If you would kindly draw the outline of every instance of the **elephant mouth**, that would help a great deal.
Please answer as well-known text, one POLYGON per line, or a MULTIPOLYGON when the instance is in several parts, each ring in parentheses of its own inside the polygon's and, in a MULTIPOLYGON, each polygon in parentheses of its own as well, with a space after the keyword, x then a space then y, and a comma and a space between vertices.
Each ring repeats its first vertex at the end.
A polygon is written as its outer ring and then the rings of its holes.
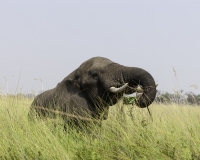
MULTIPOLYGON (((109 88, 109 92, 116 94, 119 93, 123 92, 124 103, 125 101, 126 103, 127 99, 133 98, 135 101, 139 100, 139 98, 143 95, 144 91, 145 90, 141 87, 143 86, 138 85, 135 87, 131 87, 127 84, 129 83, 126 83, 120 87, 113 87, 113 86, 109 88)), ((134 103, 133 101, 132 103, 134 103)))
MULTIPOLYGON (((126 83, 120 87, 116 88, 118 87, 111 87, 109 88, 109 92, 115 94, 119 93, 123 93, 123 96, 124 102, 129 102, 124 104, 130 104, 131 101, 131 104, 135 104, 134 103, 141 108, 148 107, 148 105, 142 106, 142 107, 138 105, 138 102, 142 100, 146 95, 147 90, 149 90, 149 87, 145 88, 142 86, 141 85, 131 86, 127 83, 126 83)), ((154 88, 155 88, 159 85, 157 84, 156 83, 154 88)))

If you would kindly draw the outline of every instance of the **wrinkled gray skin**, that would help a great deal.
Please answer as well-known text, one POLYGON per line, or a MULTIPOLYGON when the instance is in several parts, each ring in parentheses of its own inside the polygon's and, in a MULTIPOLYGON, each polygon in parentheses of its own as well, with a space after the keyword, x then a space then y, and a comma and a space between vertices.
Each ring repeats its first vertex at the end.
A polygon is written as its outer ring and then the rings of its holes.
POLYGON ((135 92, 127 88, 123 92, 117 93, 113 93, 109 92, 109 87, 120 87, 126 83, 132 87, 136 87, 138 84, 144 88, 144 92, 137 102, 137 106, 143 108, 148 106, 152 103, 155 98, 156 92, 155 82, 152 76, 146 71, 142 69, 134 67, 126 67, 122 65, 115 63, 110 60, 106 58, 100 57, 95 57, 88 60, 83 63, 75 70, 61 81, 56 87, 41 94, 36 97, 33 102, 31 106, 31 110, 33 109, 40 115, 45 115, 46 111, 39 109, 34 106, 42 107, 50 109, 58 110, 65 113, 76 115, 84 117, 92 117, 98 119, 105 119, 107 118, 109 106, 116 104, 119 99, 123 97, 123 93, 129 94, 135 92))

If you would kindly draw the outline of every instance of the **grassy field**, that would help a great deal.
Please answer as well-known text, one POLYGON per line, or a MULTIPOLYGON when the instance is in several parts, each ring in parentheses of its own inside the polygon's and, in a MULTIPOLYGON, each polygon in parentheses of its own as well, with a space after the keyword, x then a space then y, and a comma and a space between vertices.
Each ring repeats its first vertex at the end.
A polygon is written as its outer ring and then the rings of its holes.
POLYGON ((153 119, 153 122, 149 115, 147 109, 140 109, 136 107, 129 106, 125 106, 120 103, 117 105, 110 108, 108 120, 102 122, 101 127, 90 124, 90 127, 86 129, 78 130, 73 127, 67 127, 64 131, 64 121, 59 116, 54 119, 35 119, 33 122, 28 120, 28 113, 31 100, 18 97, 0 97, 0 159, 42 159, 50 160, 53 159, 60 160, 68 159, 77 160, 81 159, 86 160, 108 160, 153 159, 200 159, 200 107, 189 106, 167 105, 162 104, 158 105, 154 104, 150 106, 153 119))

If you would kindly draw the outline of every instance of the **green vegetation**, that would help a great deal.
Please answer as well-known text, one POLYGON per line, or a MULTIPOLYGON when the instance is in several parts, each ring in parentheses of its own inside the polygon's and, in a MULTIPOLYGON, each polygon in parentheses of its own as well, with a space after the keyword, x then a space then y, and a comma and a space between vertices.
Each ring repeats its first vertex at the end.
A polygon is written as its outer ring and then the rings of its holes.
POLYGON ((25 98, 15 97, 0 97, 0 159, 54 159, 70 159, 75 160, 79 159, 90 160, 110 160, 115 159, 119 160, 142 159, 200 159, 200 107, 190 106, 184 106, 173 104, 169 105, 161 104, 154 104, 149 107, 153 117, 153 122, 150 117, 147 109, 142 109, 128 105, 123 105, 122 102, 117 105, 110 108, 108 120, 102 122, 101 126, 97 125, 95 126, 91 124, 85 129, 78 130, 73 127, 66 127, 64 131, 64 122, 61 117, 58 116, 54 119, 36 119, 32 121, 28 121, 28 113, 31 100, 25 98))
POLYGON ((171 93, 158 91, 156 98, 154 102, 161 103, 175 103, 182 104, 199 105, 200 107, 200 94, 197 95, 192 92, 188 92, 184 93, 182 89, 181 91, 174 91, 174 93, 171 93))

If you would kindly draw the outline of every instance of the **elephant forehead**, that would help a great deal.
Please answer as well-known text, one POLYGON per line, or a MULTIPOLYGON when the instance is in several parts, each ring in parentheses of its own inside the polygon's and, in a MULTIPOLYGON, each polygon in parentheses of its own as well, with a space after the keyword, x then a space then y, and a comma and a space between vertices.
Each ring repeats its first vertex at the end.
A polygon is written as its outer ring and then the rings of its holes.
POLYGON ((96 57, 98 58, 93 58, 89 60, 84 62, 80 67, 80 69, 85 70, 83 71, 88 71, 92 69, 100 69, 105 67, 114 62, 112 62, 112 61, 106 58, 96 57))
POLYGON ((98 62, 94 63, 91 67, 91 69, 105 69, 105 67, 106 67, 113 62, 103 61, 98 62))

